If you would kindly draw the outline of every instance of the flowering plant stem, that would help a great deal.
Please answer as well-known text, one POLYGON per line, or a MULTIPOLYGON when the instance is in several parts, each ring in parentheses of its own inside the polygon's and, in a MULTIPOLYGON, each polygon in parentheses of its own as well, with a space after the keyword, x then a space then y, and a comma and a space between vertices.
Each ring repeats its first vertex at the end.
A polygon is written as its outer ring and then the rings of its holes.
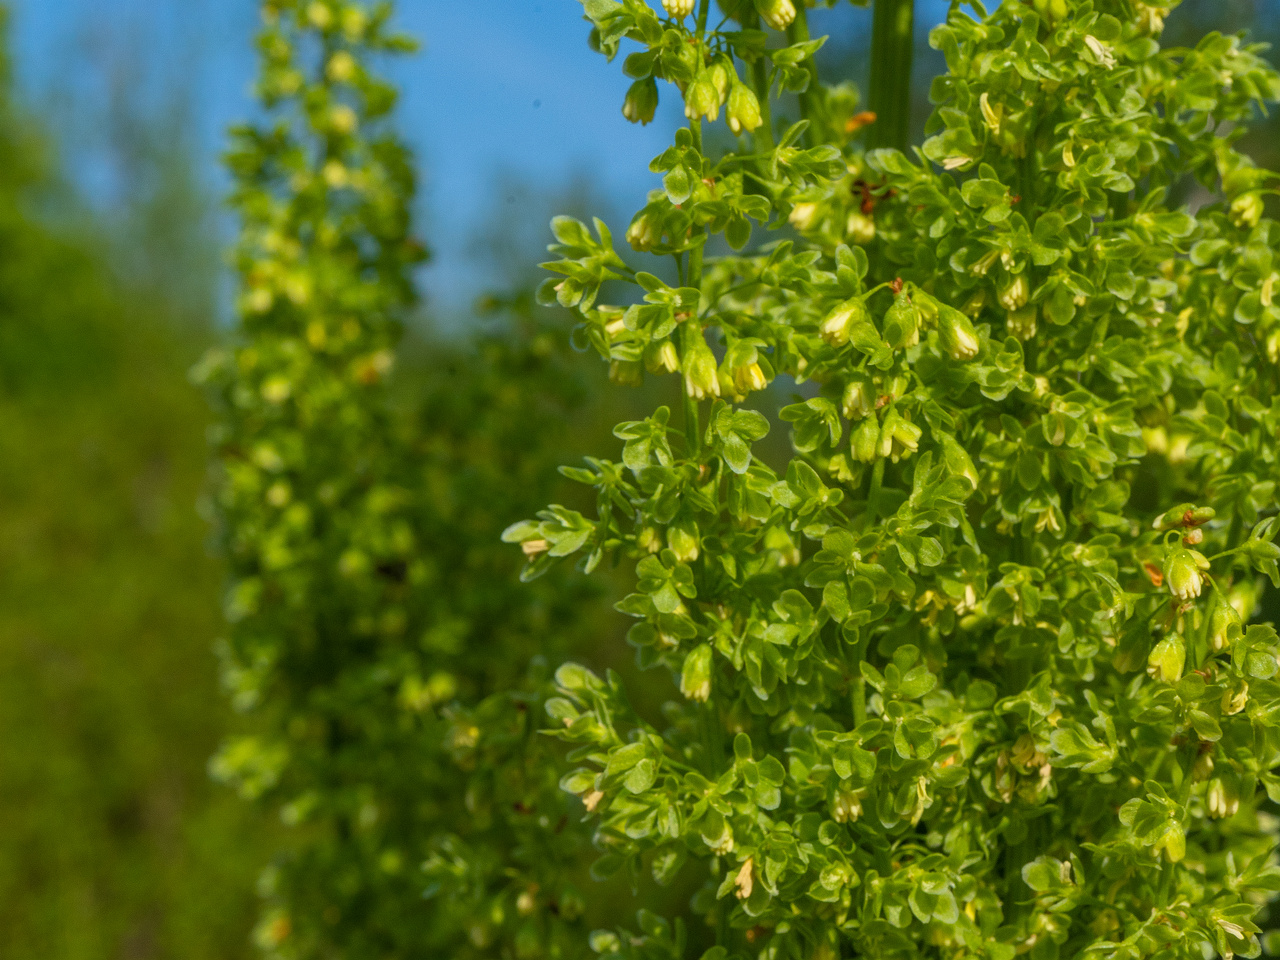
POLYGON ((909 143, 911 116, 911 80, 914 51, 914 0, 875 0, 870 59, 869 109, 877 116, 869 131, 869 145, 906 151, 909 143))

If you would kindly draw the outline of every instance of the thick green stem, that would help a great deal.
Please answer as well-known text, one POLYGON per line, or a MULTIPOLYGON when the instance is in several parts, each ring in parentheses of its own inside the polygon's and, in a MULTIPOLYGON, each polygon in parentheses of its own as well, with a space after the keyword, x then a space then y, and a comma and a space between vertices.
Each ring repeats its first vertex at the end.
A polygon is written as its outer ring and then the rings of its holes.
POLYGON ((875 524, 878 519, 878 503, 883 483, 885 468, 885 458, 878 457, 873 468, 867 500, 867 512, 870 524, 875 524))
POLYGON ((905 151, 909 145, 911 112, 911 76, 913 52, 914 0, 874 0, 869 107, 877 116, 869 131, 869 146, 876 148, 893 148, 905 151))
MULTIPOLYGON (((769 71, 765 57, 758 57, 750 66, 752 87, 759 104, 761 124, 753 133, 754 152, 761 155, 771 153, 775 145, 771 114, 769 71)), ((758 15, 752 6, 749 13, 744 14, 742 21, 744 29, 759 29, 760 23, 758 15)))

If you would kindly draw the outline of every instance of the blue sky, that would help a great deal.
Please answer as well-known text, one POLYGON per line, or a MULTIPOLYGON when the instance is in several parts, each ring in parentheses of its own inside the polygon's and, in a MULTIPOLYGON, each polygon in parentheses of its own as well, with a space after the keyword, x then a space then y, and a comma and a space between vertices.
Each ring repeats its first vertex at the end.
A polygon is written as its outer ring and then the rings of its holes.
MULTIPOLYGON (((471 250, 473 236, 492 221, 499 175, 515 176, 538 193, 561 190, 576 176, 585 176, 619 219, 639 206, 656 180, 647 170, 648 160, 664 148, 681 116, 669 97, 656 122, 645 129, 625 123, 618 111, 628 83, 618 63, 610 64, 587 48, 587 29, 578 0, 398 0, 400 25, 424 42, 423 54, 396 64, 394 76, 404 89, 401 120, 405 135, 417 150, 423 183, 423 232, 437 255, 424 277, 429 298, 442 307, 463 307, 485 279, 471 250)), ((102 77, 114 76, 157 109, 184 91, 201 177, 219 194, 226 188, 218 163, 227 125, 252 115, 249 87, 255 65, 250 42, 257 22, 258 0, 9 0, 13 11, 13 43, 19 79, 30 99, 61 119, 69 168, 91 198, 109 203, 112 179, 92 148, 92 132, 106 108, 102 77)), ((812 13, 814 32, 851 38, 869 31, 869 12, 843 4, 812 13)), ((1259 12, 1254 0, 1216 0, 1194 5, 1240 26, 1259 12)), ((918 2, 918 40, 945 14, 945 0, 918 2)))
MULTIPOLYGON (((647 129, 625 123, 618 111, 628 83, 618 63, 610 64, 587 48, 587 29, 577 0, 400 0, 399 23, 424 43, 423 54, 397 64, 394 75, 404 88, 401 122, 422 166, 424 230, 437 255, 424 277, 429 296, 439 304, 460 306, 474 294, 480 277, 470 238, 493 216, 495 183, 503 173, 538 189, 554 190, 583 175, 616 212, 637 208, 654 182, 646 163, 667 144, 680 115, 672 102, 647 129)), ((69 169, 91 198, 109 202, 112 176, 91 147, 91 132, 106 109, 103 75, 117 76, 157 109, 178 90, 188 94, 190 124, 203 177, 219 192, 226 186, 217 165, 227 125, 252 114, 249 86, 254 71, 251 38, 257 22, 257 0, 13 0, 13 45, 20 84, 32 102, 48 105, 64 119, 69 169)), ((869 21, 865 10, 817 14, 840 30, 860 29, 869 21)))

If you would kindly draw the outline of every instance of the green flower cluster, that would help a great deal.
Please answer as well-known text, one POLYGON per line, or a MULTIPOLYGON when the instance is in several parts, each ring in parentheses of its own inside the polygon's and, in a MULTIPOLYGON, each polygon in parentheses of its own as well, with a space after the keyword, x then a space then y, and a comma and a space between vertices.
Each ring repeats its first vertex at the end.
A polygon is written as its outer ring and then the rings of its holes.
POLYGON ((508 338, 489 336, 460 345, 434 344, 410 416, 387 387, 402 323, 414 302, 411 272, 426 254, 409 230, 414 181, 409 157, 390 124, 396 91, 371 71, 374 58, 413 48, 388 26, 392 6, 339 0, 264 0, 259 93, 267 113, 261 124, 237 130, 229 159, 243 232, 234 260, 242 281, 234 343, 210 355, 199 370, 222 415, 214 440, 220 465, 215 502, 232 577, 226 603, 225 678, 235 704, 259 717, 254 735, 229 742, 214 761, 214 773, 271 804, 295 830, 286 854, 262 878, 268 906, 257 936, 267 955, 285 958, 489 957, 499 948, 518 957, 575 956, 584 904, 568 877, 582 838, 558 785, 551 741, 538 735, 548 671, 533 654, 563 655, 591 606, 580 588, 562 580, 533 595, 514 582, 517 563, 497 537, 503 525, 548 496, 546 451, 575 396, 554 336, 529 324, 508 338))
MULTIPOLYGON (((1253 621, 1267 577, 1278 586, 1277 456, 1280 439, 1280 226, 1266 215, 1277 180, 1234 148, 1257 107, 1280 98, 1280 77, 1240 38, 1209 34, 1193 49, 1161 49, 1164 8, 1122 0, 1007 0, 993 12, 952 10, 931 41, 946 57, 922 149, 862 151, 852 140, 869 121, 848 89, 818 85, 804 3, 730 2, 713 28, 709 0, 655 9, 640 0, 583 0, 595 47, 611 57, 627 42, 628 119, 652 117, 660 78, 683 95, 690 123, 649 167, 663 179, 626 234, 632 248, 675 257, 677 285, 631 268, 603 228, 560 219, 543 298, 579 311, 577 334, 629 381, 669 373, 684 410, 678 426, 667 407, 618 427, 622 462, 594 459, 568 475, 596 490, 594 517, 556 506, 508 530, 539 575, 559 556, 634 564, 633 591, 621 603, 641 667, 665 667, 681 690, 659 724, 631 709, 619 680, 566 664, 548 711, 579 766, 562 780, 592 814, 600 875, 617 869, 707 878, 693 902, 715 944, 703 957, 1116 957, 1258 956, 1258 910, 1280 890, 1275 819, 1259 807, 1280 795, 1276 629, 1253 621), (789 425, 794 458, 774 465, 752 447, 779 425, 749 405, 777 377, 800 390, 776 418, 789 425), (713 156, 701 132, 726 107, 737 145, 713 156), (777 131, 771 117, 783 93, 798 93, 799 123, 777 131), (631 306, 598 303, 604 283, 634 285, 631 306), (752 222, 780 232, 751 250, 752 222)), ((637 931, 597 932, 591 944, 606 958, 682 958, 689 931, 648 912, 637 931)))

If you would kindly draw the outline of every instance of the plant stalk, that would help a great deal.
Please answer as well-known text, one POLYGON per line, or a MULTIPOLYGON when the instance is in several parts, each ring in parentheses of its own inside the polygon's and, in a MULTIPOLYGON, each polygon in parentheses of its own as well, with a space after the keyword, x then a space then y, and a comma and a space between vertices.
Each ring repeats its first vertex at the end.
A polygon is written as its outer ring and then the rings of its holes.
MULTIPOLYGON (((800 117, 813 123, 816 119, 816 107, 818 103, 816 97, 819 81, 816 61, 810 55, 803 63, 810 76, 809 87, 799 95, 800 117)), ((809 41, 811 36, 807 20, 807 9, 802 3, 796 5, 796 17, 787 30, 788 43, 792 45, 809 41)), ((815 141, 815 132, 811 126, 804 134, 804 142, 811 146, 815 141)))
POLYGON ((905 152, 909 145, 911 125, 911 77, 914 46, 914 0, 875 0, 873 15, 869 108, 877 117, 868 132, 868 145, 873 148, 894 148, 905 152))

